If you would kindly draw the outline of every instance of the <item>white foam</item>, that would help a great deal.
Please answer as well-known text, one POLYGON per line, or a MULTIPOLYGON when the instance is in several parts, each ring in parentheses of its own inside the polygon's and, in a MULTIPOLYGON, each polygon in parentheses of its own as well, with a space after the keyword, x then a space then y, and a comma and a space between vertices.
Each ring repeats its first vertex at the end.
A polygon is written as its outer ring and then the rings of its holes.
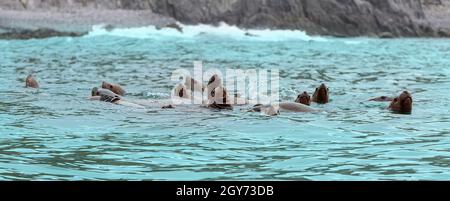
POLYGON ((154 26, 141 27, 137 28, 118 28, 110 30, 107 30, 104 25, 99 25, 93 26, 92 31, 86 36, 88 37, 109 35, 110 36, 125 37, 143 39, 149 38, 160 39, 171 37, 188 39, 198 37, 204 37, 213 36, 221 38, 228 38, 236 40, 274 41, 286 41, 290 40, 313 41, 327 41, 327 39, 319 36, 309 36, 304 31, 296 30, 275 30, 265 29, 261 30, 251 29, 247 30, 221 23, 219 26, 205 25, 204 24, 198 25, 189 25, 177 24, 183 29, 182 33, 172 28, 166 28, 158 29, 154 26))

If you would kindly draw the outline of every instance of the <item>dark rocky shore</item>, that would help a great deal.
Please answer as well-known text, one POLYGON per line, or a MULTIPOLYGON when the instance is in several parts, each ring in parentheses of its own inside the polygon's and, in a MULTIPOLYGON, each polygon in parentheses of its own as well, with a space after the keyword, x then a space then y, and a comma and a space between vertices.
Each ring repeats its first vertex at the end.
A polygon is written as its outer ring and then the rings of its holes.
POLYGON ((298 29, 303 30, 312 35, 328 35, 341 37, 364 36, 389 38, 394 37, 450 37, 450 1, 444 0, 282 0, 116 0, 112 1, 94 0, 1 0, 0 5, 0 38, 15 39, 40 38, 60 35, 65 36, 79 36, 85 34, 94 24, 107 24, 116 27, 131 27, 151 25, 162 26, 178 21, 187 24, 216 24, 223 22, 245 28, 298 29))

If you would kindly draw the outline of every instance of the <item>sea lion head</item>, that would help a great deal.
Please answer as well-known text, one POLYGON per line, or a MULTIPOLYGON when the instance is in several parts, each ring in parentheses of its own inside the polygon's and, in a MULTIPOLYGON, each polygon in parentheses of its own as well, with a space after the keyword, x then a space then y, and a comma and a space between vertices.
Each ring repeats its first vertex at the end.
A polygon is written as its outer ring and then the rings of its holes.
POLYGON ((101 98, 98 100, 106 102, 115 103, 120 100, 121 100, 121 97, 117 94, 108 89, 106 89, 94 87, 91 91, 91 96, 98 96, 101 98))
POLYGON ((121 100, 121 97, 119 95, 108 89, 103 89, 103 88, 101 89, 97 89, 97 93, 98 93, 100 97, 100 101, 108 102, 112 103, 116 103, 116 102, 121 100))
POLYGON ((306 105, 308 105, 309 106, 311 101, 311 97, 306 91, 304 92, 303 93, 298 95, 296 100, 295 101, 295 102, 300 103, 306 105))
POLYGON ((217 87, 211 91, 211 98, 210 100, 219 104, 226 104, 229 100, 228 92, 227 91, 224 87, 220 86, 217 87))
POLYGON ((217 87, 211 91, 211 97, 209 100, 209 107, 215 108, 218 109, 232 109, 232 107, 230 103, 229 105, 230 98, 226 89, 221 86, 219 86, 217 87))
POLYGON ((315 91, 313 95, 313 99, 312 101, 320 104, 324 104, 329 102, 329 96, 328 92, 329 90, 326 86, 325 84, 321 84, 315 91))
POLYGON ((212 85, 212 84, 216 83, 216 85, 217 85, 221 84, 221 80, 219 76, 216 74, 215 74, 212 76, 211 77, 208 82, 208 85, 212 85))
POLYGON ((392 100, 390 104, 389 109, 390 109, 395 112, 407 114, 410 114, 412 111, 413 100, 411 94, 407 91, 403 91, 400 95, 392 100))
POLYGON ((98 89, 99 88, 95 87, 91 90, 91 96, 99 96, 100 95, 98 91, 98 89))
POLYGON ((212 93, 217 87, 222 86, 222 81, 220 77, 216 74, 214 74, 209 80, 207 86, 207 91, 208 99, 211 99, 212 97, 212 93))
POLYGON ((31 75, 28 75, 25 82, 26 82, 26 87, 35 88, 39 88, 39 85, 35 78, 30 74, 31 75))
POLYGON ((174 90, 174 96, 182 98, 190 99, 191 97, 190 90, 187 89, 186 85, 182 84, 180 84, 176 86, 174 90))
POLYGON ((110 83, 103 81, 102 83, 102 87, 103 89, 107 89, 121 96, 124 96, 125 94, 125 90, 119 85, 110 83))

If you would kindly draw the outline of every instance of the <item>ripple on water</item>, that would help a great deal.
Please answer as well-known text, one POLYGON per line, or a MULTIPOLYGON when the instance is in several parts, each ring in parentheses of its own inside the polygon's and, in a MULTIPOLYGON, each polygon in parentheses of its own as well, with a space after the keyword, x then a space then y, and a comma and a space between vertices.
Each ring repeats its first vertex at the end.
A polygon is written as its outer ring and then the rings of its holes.
POLYGON ((358 39, 329 39, 321 42, 307 41, 250 41, 225 38, 215 39, 199 36, 192 39, 138 39, 109 36, 18 41, 0 41, 0 70, 0 179, 71 180, 140 180, 144 179, 157 180, 263 179, 290 180, 450 180, 449 167, 450 120, 448 107, 450 82, 450 41, 438 39, 398 39, 394 40, 358 39), (326 83, 330 89, 332 101, 327 105, 311 105, 323 111, 312 114, 293 114, 283 113, 276 118, 242 112, 238 108, 230 112, 214 112, 193 107, 162 111, 157 108, 133 109, 86 100, 91 88, 99 85, 101 81, 110 81, 124 85, 131 100, 167 99, 174 84, 170 79, 171 72, 178 68, 192 69, 194 60, 202 60, 206 69, 214 68, 267 69, 276 68, 280 70, 281 98, 291 102, 299 92, 308 91, 311 95, 320 83, 326 83), (384 95, 393 96, 404 90, 411 91, 416 102, 412 115, 391 114, 386 109, 388 103, 373 103, 365 101, 373 97, 384 95), (33 72, 39 80, 42 88, 37 91, 23 88, 23 77, 33 72))

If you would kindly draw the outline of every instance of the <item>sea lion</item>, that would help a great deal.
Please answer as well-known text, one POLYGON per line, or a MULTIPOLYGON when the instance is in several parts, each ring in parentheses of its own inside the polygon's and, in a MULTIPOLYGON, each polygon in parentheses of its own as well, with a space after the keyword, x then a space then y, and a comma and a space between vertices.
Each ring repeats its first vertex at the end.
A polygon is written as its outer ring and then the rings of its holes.
POLYGON ((256 104, 248 111, 253 112, 260 112, 265 114, 269 116, 275 116, 280 114, 279 109, 277 109, 272 105, 268 105, 256 104))
POLYGON ((183 84, 179 84, 174 88, 173 93, 173 95, 176 97, 187 99, 191 99, 191 92, 187 87, 187 86, 183 84))
POLYGON ((379 97, 370 99, 369 101, 384 102, 389 102, 393 100, 394 98, 389 97, 385 96, 381 96, 379 97))
POLYGON ((220 86, 222 86, 222 81, 220 77, 216 74, 214 74, 209 80, 207 86, 207 96, 208 100, 212 98, 212 91, 216 88, 220 86))
MULTIPOLYGON (((227 91, 227 95, 228 94, 228 90, 224 87, 222 83, 223 83, 222 80, 219 75, 215 74, 209 79, 207 86, 206 84, 206 92, 207 94, 206 99, 208 99, 208 100, 212 98, 212 91, 216 88, 220 86, 225 90, 227 91)), ((234 91, 234 93, 231 98, 230 96, 228 100, 229 103, 234 102, 233 104, 240 105, 244 105, 253 100, 246 100, 246 99, 241 97, 241 94, 237 93, 239 92, 234 91), (235 100, 235 101, 232 100, 236 99, 235 100)))
POLYGON ((208 108, 221 109, 232 110, 233 108, 231 104, 229 104, 230 98, 226 89, 221 86, 219 86, 217 87, 211 91, 211 98, 208 99, 208 108))
POLYGON ((392 111, 395 112, 406 114, 410 114, 412 112, 413 100, 411 94, 407 91, 403 91, 400 95, 392 100, 388 108, 392 111))
POLYGON ((329 90, 326 86, 325 84, 321 84, 315 91, 312 98, 312 102, 315 102, 321 104, 325 104, 329 102, 329 96, 328 92, 329 90))
POLYGON ((106 102, 115 103, 121 100, 121 97, 108 89, 106 89, 94 87, 91 91, 91 95, 93 98, 94 99, 98 98, 98 100, 106 102))
POLYGON ((299 103, 310 106, 311 101, 311 97, 306 91, 304 92, 303 93, 298 95, 296 100, 294 101, 297 103, 299 103))
POLYGON ((282 113, 283 111, 290 112, 314 112, 315 110, 308 106, 300 103, 285 102, 281 102, 279 103, 278 104, 279 109, 282 113))
POLYGON ((308 106, 300 103, 285 102, 281 102, 277 104, 269 104, 265 105, 259 104, 254 105, 252 109, 250 109, 250 111, 257 112, 262 112, 268 115, 272 116, 280 114, 280 112, 315 112, 315 110, 308 106))
POLYGON ((91 100, 97 100, 101 101, 115 104, 120 105, 133 107, 138 108, 145 108, 144 106, 129 102, 122 100, 122 97, 112 91, 108 89, 106 89, 94 87, 91 91, 91 100))
POLYGON ((126 93, 124 89, 119 85, 118 84, 114 84, 103 81, 102 83, 102 87, 103 89, 107 89, 121 96, 125 96, 125 92, 126 93))
POLYGON ((39 85, 35 78, 30 74, 31 75, 28 75, 25 82, 26 86, 26 87, 33 88, 39 88, 39 85))

